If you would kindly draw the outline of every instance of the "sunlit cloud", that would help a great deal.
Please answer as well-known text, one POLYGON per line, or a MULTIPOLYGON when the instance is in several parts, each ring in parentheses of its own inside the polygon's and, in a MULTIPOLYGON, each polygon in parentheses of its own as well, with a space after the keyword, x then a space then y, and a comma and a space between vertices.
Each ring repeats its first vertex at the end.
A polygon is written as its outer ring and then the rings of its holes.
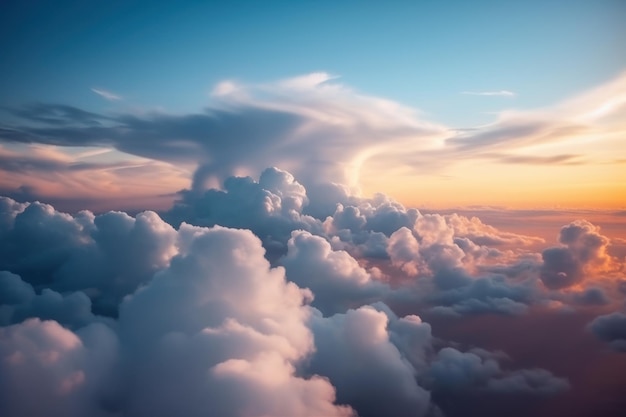
MULTIPOLYGON (((578 167, 575 176, 587 172, 589 177, 607 183, 607 195, 619 193, 611 181, 615 176, 607 171, 607 161, 617 160, 626 152, 621 136, 626 131, 624 97, 626 74, 593 90, 550 107, 532 110, 507 110, 498 113, 493 123, 461 129, 434 122, 419 110, 384 98, 363 94, 342 83, 333 75, 320 72, 268 83, 248 84, 228 79, 215 86, 204 111, 179 115, 160 112, 137 114, 98 114, 67 106, 38 104, 9 110, 23 121, 0 124, 1 139, 7 143, 39 143, 60 146, 82 146, 101 147, 173 164, 196 165, 192 188, 199 190, 208 185, 216 185, 232 174, 249 175, 268 166, 279 166, 292 172, 306 184, 336 182, 369 193, 382 189, 390 190, 396 195, 407 195, 412 192, 408 178, 420 177, 420 187, 450 196, 470 195, 472 175, 483 179, 486 170, 499 172, 492 185, 502 190, 513 181, 529 193, 536 187, 536 179, 529 175, 519 176, 517 166, 532 164, 544 170, 546 176, 557 167, 578 167), (467 166, 477 162, 481 165, 468 171, 467 166), (441 177, 451 179, 441 185, 441 177)), ((470 203, 502 204, 502 201, 479 200, 478 193, 470 203)), ((564 182, 571 181, 570 176, 560 176, 561 190, 571 190, 564 182)), ((500 193, 490 193, 481 197, 492 198, 500 193)), ((570 199, 578 198, 572 191, 570 199)))

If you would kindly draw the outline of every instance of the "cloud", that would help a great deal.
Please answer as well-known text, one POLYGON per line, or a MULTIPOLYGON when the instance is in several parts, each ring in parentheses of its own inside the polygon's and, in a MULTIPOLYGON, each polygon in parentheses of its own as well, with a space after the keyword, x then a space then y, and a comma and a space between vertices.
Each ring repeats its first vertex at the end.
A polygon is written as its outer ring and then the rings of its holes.
MULTIPOLYGON (((560 311, 608 311, 621 296, 618 286, 624 276, 623 261, 610 252, 611 240, 589 221, 575 221, 561 228, 558 247, 544 248, 542 238, 500 230, 475 217, 425 212, 405 206, 384 195, 358 197, 359 175, 372 165, 391 177, 396 169, 433 174, 474 156, 509 163, 544 164, 598 161, 579 148, 538 155, 532 146, 573 144, 592 133, 602 144, 623 132, 623 76, 612 84, 548 110, 503 112, 493 124, 459 132, 425 120, 415 109, 356 92, 323 72, 267 84, 222 83, 216 87, 207 109, 189 114, 99 114, 64 105, 37 104, 8 110, 11 117, 0 125, 2 188, 25 198, 66 190, 103 201, 123 194, 116 184, 123 183, 127 194, 147 187, 153 195, 182 188, 187 182, 168 182, 173 175, 170 163, 196 169, 188 189, 179 192, 174 207, 160 214, 151 211, 95 213, 75 210, 69 215, 47 204, 0 198, 0 294, 0 415, 146 415, 171 414, 372 416, 389 415, 438 416, 447 404, 477 395, 490 401, 556 395, 569 388, 568 382, 546 369, 524 368, 531 361, 522 354, 523 366, 500 354, 434 337, 431 329, 455 323, 472 333, 479 314, 485 321, 504 314, 510 321, 556 308, 560 311), (106 163, 95 165, 78 145, 111 150, 106 163), (113 158, 123 152, 153 160, 134 164, 113 158)), ((622 313, 612 313, 593 320, 590 331, 616 349, 622 349, 622 313)), ((499 346, 504 336, 485 331, 489 346, 499 346)))
POLYGON ((23 151, 5 149, 0 146, 0 194, 22 201, 44 201, 69 211, 77 211, 87 208, 100 211, 114 208, 145 209, 146 205, 154 207, 170 205, 174 196, 164 197, 174 188, 181 188, 188 183, 188 171, 166 163, 124 155, 110 149, 100 149, 90 152, 82 152, 76 155, 68 155, 54 147, 38 145, 30 145, 23 151), (90 158, 94 152, 108 153, 103 162, 95 162, 90 158), (153 182, 154 176, 161 178, 158 182, 153 182))
POLYGON ((606 305, 610 303, 610 299, 606 293, 602 288, 596 287, 590 287, 579 293, 574 293, 574 300, 582 305, 606 305))
POLYGON ((154 273, 167 266, 177 251, 176 229, 184 222, 208 227, 218 225, 251 230, 261 241, 267 258, 274 265, 283 265, 287 271, 287 279, 316 293, 313 305, 327 315, 337 313, 376 301, 384 301, 394 306, 408 303, 435 313, 454 316, 473 314, 523 314, 533 306, 557 301, 569 305, 598 305, 615 299, 608 282, 564 295, 550 292, 582 282, 583 271, 590 274, 608 273, 618 276, 622 264, 607 252, 608 239, 598 234, 596 226, 589 223, 575 223, 563 229, 563 246, 544 250, 543 257, 524 248, 542 244, 543 239, 501 231, 474 218, 457 215, 422 214, 381 195, 368 199, 341 193, 312 194, 289 173, 276 168, 267 168, 256 181, 249 177, 230 177, 221 189, 210 189, 200 193, 184 191, 172 209, 160 216, 153 212, 144 212, 132 217, 118 211, 96 215, 84 211, 71 216, 41 203, 20 204, 10 199, 2 199, 1 247, 8 256, 0 259, 0 267, 20 275, 23 280, 37 288, 46 287, 60 294, 82 291, 89 295, 96 314, 115 315, 119 301, 147 282, 154 273), (557 285, 558 277, 568 272, 571 279, 566 285, 557 285), (334 212, 319 209, 335 206, 334 212), (311 206, 318 214, 310 216, 311 206))
MULTIPOLYGON (((360 166, 377 154, 400 154, 398 146, 413 143, 415 138, 420 138, 420 148, 436 145, 436 141, 447 134, 444 127, 420 120, 415 111, 391 101, 359 94, 336 82, 327 74, 313 74, 268 84, 242 85, 231 82, 219 85, 207 111, 182 116, 152 113, 144 116, 128 114, 95 117, 101 125, 80 126, 72 125, 72 117, 68 114, 58 123, 37 127, 26 125, 4 125, 3 141, 51 144, 61 146, 112 146, 123 152, 169 162, 197 163, 196 182, 199 188, 216 177, 220 182, 243 167, 249 173, 274 165, 287 168, 308 183, 328 181, 357 185, 360 166), (382 136, 396 145, 381 145, 382 136)), ((24 120, 40 119, 50 111, 44 106, 16 109, 24 120)))
POLYGON ((345 311, 349 308, 385 299, 392 292, 388 285, 373 278, 367 270, 361 267, 355 259, 346 252, 341 250, 337 251, 332 250, 331 245, 323 238, 304 231, 294 231, 288 243, 288 252, 279 262, 286 268, 287 278, 302 287, 311 289, 315 295, 312 305, 326 314, 332 314, 345 311))
MULTIPOLYGON (((362 186, 362 179, 385 178, 390 183, 406 175, 462 175, 462 161, 480 158, 492 163, 549 165, 598 164, 615 159, 615 152, 607 153, 605 149, 619 149, 615 138, 625 131, 623 98, 626 76, 622 75, 596 89, 548 108, 529 111, 510 110, 499 113, 494 123, 469 129, 457 129, 427 120, 418 110, 378 97, 363 95, 326 73, 315 73, 269 83, 249 84, 228 81, 218 84, 205 109, 185 114, 168 114, 163 112, 99 114, 60 104, 38 104, 5 109, 14 117, 0 120, 0 141, 9 144, 42 144, 63 147, 85 146, 106 148, 195 170, 192 189, 198 192, 216 186, 232 175, 253 175, 268 166, 278 166, 291 172, 313 192, 313 185, 336 183, 355 190, 362 186), (585 138, 590 135, 605 145, 591 148, 585 138)), ((44 173, 11 187, 15 189, 45 179, 44 173)), ((137 179, 147 186, 154 186, 147 175, 137 179)), ((171 193, 179 189, 172 185, 166 192, 171 193)))
MULTIPOLYGON (((451 316, 492 313, 515 315, 525 313, 530 305, 542 300, 545 296, 536 285, 537 277, 531 274, 526 276, 518 272, 516 281, 499 274, 484 274, 484 270, 489 270, 489 266, 476 268, 476 274, 470 274, 474 268, 484 263, 488 265, 493 261, 504 258, 502 253, 474 243, 470 239, 485 243, 499 244, 503 241, 497 230, 482 224, 478 219, 470 219, 455 215, 447 217, 436 214, 428 214, 419 216, 412 229, 402 227, 391 235, 387 250, 392 264, 404 273, 430 285, 419 291, 422 295, 420 302, 431 306, 430 311, 437 314, 451 316)), ((510 235, 504 238, 519 242, 529 241, 527 237, 510 235)))
POLYGON ((433 394, 444 395, 469 394, 479 392, 489 395, 498 395, 505 393, 516 395, 547 396, 561 393, 569 389, 568 381, 542 369, 503 370, 501 366, 502 355, 479 349, 463 352, 450 346, 438 349, 429 324, 414 315, 398 317, 385 304, 377 303, 328 317, 312 316, 312 328, 315 336, 317 351, 305 368, 309 371, 327 375, 336 386, 338 400, 350 403, 361 416, 397 415, 402 416, 429 416, 442 415, 438 405, 433 400, 433 394))
MULTIPOLYGON (((73 106, 61 104, 34 103, 15 108, 3 108, 3 110, 13 115, 28 121, 39 123, 51 126, 66 127, 89 127, 102 126, 110 118, 106 116, 80 109, 73 106)), ((13 134, 19 134, 24 132, 14 131, 13 134)))
POLYGON ((67 327, 74 328, 79 328, 97 321, 106 321, 106 319, 93 315, 91 309, 91 301, 86 294, 80 291, 64 295, 45 287, 40 294, 36 294, 34 288, 19 277, 6 271, 0 271, 0 288, 5 294, 0 301, 2 308, 0 316, 0 327, 21 322, 28 318, 34 317, 45 320, 53 320, 67 327))
POLYGON ((452 348, 443 348, 437 353, 437 357, 430 368, 428 377, 435 390, 450 391, 460 391, 464 390, 487 391, 502 393, 522 393, 548 395, 565 391, 569 389, 569 382, 562 378, 558 378, 543 369, 520 370, 508 373, 502 370, 496 356, 488 352, 481 350, 462 352, 452 348))
POLYGON ((466 95, 488 96, 494 96, 511 97, 515 97, 517 94, 511 91, 507 90, 499 90, 495 91, 464 91, 460 93, 466 95))
POLYGON ((111 416, 98 404, 106 401, 111 368, 115 363, 117 355, 117 342, 115 334, 106 326, 101 324, 93 324, 81 329, 78 334, 61 326, 55 321, 42 321, 34 317, 22 323, 0 328, 0 411, 6 416, 42 416, 46 415, 83 416, 111 416))
POLYGON ((172 261, 169 267, 156 275, 149 285, 125 300, 120 309, 120 337, 136 367, 129 384, 137 389, 128 401, 127 409, 130 415, 147 415, 158 411, 202 416, 209 409, 222 415, 238 415, 246 411, 255 415, 312 415, 347 416, 352 414, 349 408, 334 405, 334 389, 327 380, 317 377, 304 379, 295 375, 294 365, 313 350, 313 338, 306 324, 310 311, 303 303, 310 297, 310 293, 285 280, 284 270, 270 268, 259 240, 249 231, 217 227, 209 229, 184 225, 179 229, 180 252, 172 261))
POLYGON ((123 100, 123 96, 122 98, 121 96, 106 90, 102 89, 95 88, 91 88, 91 91, 103 98, 110 101, 114 101, 123 100))
MULTIPOLYGON (((316 340, 317 352, 309 365, 309 369, 327 376, 333 381, 337 388, 338 399, 352 405, 362 417, 389 415, 422 417, 426 415, 430 407, 430 393, 417 383, 415 370, 391 341, 387 328, 389 319, 386 314, 368 306, 355 310, 350 310, 345 314, 333 316, 329 318, 315 318, 312 325, 316 340)), ((406 327, 423 325, 417 321, 407 321, 406 327)), ((406 329, 418 333, 420 329, 406 329)))
POLYGON ((224 415, 380 416, 384 415, 441 416, 440 401, 477 390, 488 395, 546 396, 563 392, 568 383, 546 370, 504 367, 502 355, 475 349, 468 350, 432 336, 431 326, 415 314, 396 315, 394 308, 409 305, 413 308, 446 308, 460 316, 479 313, 511 313, 534 303, 533 281, 512 281, 497 275, 472 275, 463 268, 483 259, 470 239, 497 244, 523 244, 528 237, 502 233, 476 220, 455 216, 423 215, 381 195, 369 200, 346 195, 333 214, 323 220, 304 214, 311 197, 290 173, 273 168, 264 171, 257 182, 249 178, 231 179, 226 191, 213 190, 194 215, 210 216, 212 228, 181 223, 175 229, 151 211, 131 216, 123 212, 65 214, 46 204, 0 199, 1 268, 0 292, 0 413, 8 415, 120 415, 136 416, 178 413, 193 416, 213 412, 224 415), (275 224, 285 229, 286 251, 269 263, 266 236, 255 236, 248 224, 261 234, 272 230, 262 228, 275 221, 273 215, 283 220, 275 224), (395 261, 405 259, 418 262, 416 281, 388 280, 395 261), (387 249, 391 258, 374 257, 376 268, 369 265, 370 259, 352 256, 378 244, 387 249), (220 226, 221 221, 239 222, 237 230, 220 226), (311 231, 293 229, 309 218, 311 231))
POLYGON ((17 174, 27 173, 32 174, 61 174, 69 172, 82 172, 104 170, 113 170, 136 167, 137 161, 121 161, 105 163, 87 162, 73 159, 64 154, 53 149, 41 147, 30 147, 31 152, 28 156, 22 153, 7 150, 0 147, 0 170, 17 174))
MULTIPOLYGON (((588 147, 581 147, 581 139, 592 134, 599 140, 604 140, 611 144, 617 132, 624 132, 626 126, 623 121, 626 108, 626 74, 620 74, 614 79, 596 88, 551 107, 532 111, 505 111, 500 113, 498 118, 494 123, 461 133, 447 140, 448 144, 463 155, 470 155, 477 151, 502 152, 536 148, 550 143, 564 145, 561 147, 571 153, 573 149, 584 149, 586 156, 598 151, 588 147)), ((604 158, 609 159, 610 154, 603 154, 604 158)))
MULTIPOLYGON (((270 268, 259 240, 249 231, 220 228, 209 229, 183 225, 178 232, 178 254, 150 282, 122 302, 118 319, 112 330, 91 324, 72 333, 55 322, 44 322, 34 319, 2 329, 0 392, 15 395, 2 401, 0 411, 9 415, 44 415, 52 413, 68 415, 109 415, 120 413, 131 416, 142 416, 159 412, 204 415, 208 409, 225 416, 251 412, 255 415, 351 416, 350 407, 334 405, 334 389, 327 379, 315 376, 301 378, 295 374, 295 363, 313 351, 313 337, 306 323, 311 309, 304 305, 311 293, 285 280, 283 268, 270 268), (91 354, 90 346, 98 348, 107 352, 91 354), (25 389, 34 383, 42 392, 25 389), (94 370, 109 370, 110 374, 96 374, 94 370), (107 355, 109 361, 99 361, 99 355, 107 355), (27 342, 33 353, 20 346, 27 342), (94 336, 110 338, 106 343, 94 336), (92 340, 80 337, 85 331, 92 340), (33 394, 39 401, 30 401, 33 394)), ((19 288, 19 282, 10 275, 10 286, 19 288)), ((25 291, 12 291, 18 295, 25 291)))
POLYGON ((589 325, 589 329, 601 340, 608 343, 615 351, 626 352, 626 314, 619 312, 613 312, 613 313, 596 317, 589 325))
POLYGON ((165 267, 176 252, 176 231, 153 212, 140 213, 134 218, 119 212, 111 212, 97 216, 84 211, 73 216, 56 211, 52 206, 39 203, 19 204, 7 198, 0 198, 4 220, 0 225, 1 247, 3 255, 0 259, 0 267, 18 274, 27 282, 37 288, 47 287, 57 291, 83 291, 89 294, 97 311, 109 314, 116 312, 119 301, 149 279, 154 272, 165 267))
POLYGON ((549 156, 525 155, 488 154, 484 154, 483 156, 504 164, 516 164, 539 165, 553 165, 557 164, 568 165, 576 165, 584 163, 584 159, 581 159, 582 155, 565 154, 549 156))
POLYGON ((577 220, 562 228, 559 235, 559 241, 563 246, 548 248, 542 252, 543 263, 541 271, 541 279, 548 288, 565 288, 571 286, 600 273, 609 273, 618 271, 621 267, 619 262, 606 251, 610 241, 606 236, 600 234, 599 228, 584 220, 577 220))

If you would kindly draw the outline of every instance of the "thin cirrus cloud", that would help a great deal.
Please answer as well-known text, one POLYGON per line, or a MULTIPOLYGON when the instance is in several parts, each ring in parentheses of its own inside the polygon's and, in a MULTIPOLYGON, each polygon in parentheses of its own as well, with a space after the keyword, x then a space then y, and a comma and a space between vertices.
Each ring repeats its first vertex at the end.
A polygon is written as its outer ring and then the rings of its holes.
POLYGON ((501 154, 484 154, 483 157, 507 164, 516 164, 539 165, 559 164, 568 165, 574 165, 583 164, 584 160, 581 155, 564 154, 551 156, 511 155, 501 154))
POLYGON ((459 132, 447 141, 457 150, 465 154, 481 150, 515 151, 519 152, 525 149, 532 149, 536 152, 538 147, 549 148, 558 145, 564 150, 585 149, 587 155, 600 153, 595 147, 603 141, 611 150, 602 154, 608 159, 611 154, 624 152, 623 144, 618 139, 626 130, 626 73, 622 73, 614 79, 595 88, 550 107, 525 111, 509 110, 499 113, 496 122, 474 129, 459 132), (589 138, 592 134, 594 138, 594 146, 590 145, 589 138))
POLYGON ((147 200, 158 201, 167 205, 171 199, 164 196, 173 190, 182 188, 187 184, 189 173, 184 169, 159 161, 124 154, 109 148, 98 148, 80 151, 71 155, 63 152, 63 148, 59 148, 46 145, 30 145, 14 148, 0 146, 0 172, 6 173, 0 182, 0 195, 29 200, 37 199, 63 205, 64 200, 66 209, 78 210, 86 208, 112 209, 119 208, 120 200, 126 200, 125 207, 143 208, 147 200), (134 196, 132 200, 128 199, 129 194, 134 196), (161 178, 157 183, 153 178, 161 178))
POLYGON ((123 97, 115 93, 99 88, 91 88, 91 91, 103 98, 110 101, 116 101, 123 100, 123 97))
POLYGON ((491 96, 510 97, 514 97, 518 95, 514 92, 507 90, 496 90, 494 91, 464 91, 460 93, 464 95, 487 96, 491 96))

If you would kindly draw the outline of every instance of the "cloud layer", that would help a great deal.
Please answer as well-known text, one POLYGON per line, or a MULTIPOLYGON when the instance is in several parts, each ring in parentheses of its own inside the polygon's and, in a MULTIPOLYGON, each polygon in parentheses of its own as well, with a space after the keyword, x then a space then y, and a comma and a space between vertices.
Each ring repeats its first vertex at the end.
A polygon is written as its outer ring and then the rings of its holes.
POLYGON ((19 203, 9 198, 0 199, 0 351, 0 410, 3 415, 204 415, 209 411, 220 415, 369 416, 456 416, 457 405, 481 396, 497 403, 502 398, 539 400, 567 394, 572 383, 548 369, 518 364, 504 353, 434 337, 433 327, 419 316, 450 320, 493 315, 522 316, 532 311, 598 311, 599 316, 588 326, 593 335, 622 351, 621 313, 601 314, 624 303, 619 287, 624 262, 610 253, 610 240, 588 221, 575 221, 560 230, 559 245, 535 254, 530 248, 542 243, 541 239, 503 232, 476 219, 458 215, 423 214, 381 194, 369 199, 351 195, 346 187, 328 184, 325 192, 310 191, 289 172, 269 167, 256 178, 230 177, 221 189, 182 192, 173 208, 161 215, 148 211, 132 216, 122 212, 65 214, 44 203, 19 203))
MULTIPOLYGON (((365 179, 472 174, 463 161, 483 161, 492 168, 499 164, 533 164, 538 170, 577 165, 615 165, 615 155, 584 146, 590 134, 609 147, 624 130, 624 76, 584 95, 540 111, 502 111, 493 124, 465 130, 427 121, 422 113, 397 103, 355 92, 324 72, 253 86, 228 80, 215 86, 206 110, 185 115, 157 112, 102 114, 65 105, 40 103, 6 110, 0 124, 0 190, 9 197, 0 197, 0 415, 115 416, 182 415, 267 416, 457 416, 476 409, 475 398, 481 398, 501 414, 525 414, 529 409, 512 404, 544 404, 578 389, 562 369, 522 352, 519 360, 498 350, 498 344, 464 344, 435 335, 456 323, 481 323, 497 316, 519 321, 534 315, 585 317, 575 330, 614 356, 624 351, 624 254, 621 240, 609 238, 597 225, 583 219, 568 219, 553 244, 539 237, 499 230, 478 218, 454 213, 421 212, 380 193, 364 198, 359 191, 365 179), (130 193, 141 207, 148 197, 175 200, 166 210, 133 213, 72 210, 73 215, 35 200, 39 197, 76 207, 108 197, 110 206, 119 209, 130 193)), ((121 98, 102 89, 92 90, 109 101, 121 98)), ((480 95, 513 96, 506 90, 471 93, 480 95)))

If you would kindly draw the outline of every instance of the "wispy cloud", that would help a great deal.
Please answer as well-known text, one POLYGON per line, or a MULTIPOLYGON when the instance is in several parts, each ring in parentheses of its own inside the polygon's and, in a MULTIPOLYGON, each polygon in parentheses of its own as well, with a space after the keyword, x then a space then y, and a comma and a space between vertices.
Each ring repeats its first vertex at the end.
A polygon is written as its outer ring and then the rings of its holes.
POLYGON ((553 165, 557 164, 570 165, 576 165, 583 164, 584 160, 581 159, 581 155, 573 154, 562 154, 550 156, 538 155, 513 155, 493 153, 489 154, 484 154, 483 156, 494 160, 501 163, 510 164, 546 165, 553 165))
POLYGON ((596 164, 600 162, 624 159, 624 148, 620 139, 626 131, 624 122, 626 74, 602 86, 553 106, 535 110, 509 110, 500 112, 493 123, 468 129, 455 129, 423 119, 417 110, 385 99, 361 94, 323 74, 313 74, 265 84, 241 84, 231 81, 217 86, 206 111, 183 114, 97 114, 66 105, 40 103, 6 110, 20 120, 0 120, 0 144, 37 143, 57 146, 105 148, 159 161, 197 167, 193 184, 201 190, 208 181, 220 181, 232 175, 250 175, 269 166, 280 166, 292 172, 304 183, 334 182, 356 187, 363 183, 374 184, 384 174, 387 179, 411 174, 459 176, 463 161, 484 157, 494 164, 557 165, 596 164))
POLYGON ((516 96, 516 93, 508 90, 499 90, 495 91, 464 91, 460 93, 466 95, 488 96, 514 97, 516 96))
POLYGON ((95 88, 91 88, 91 91, 102 97, 107 100, 112 101, 116 101, 121 100, 124 98, 123 97, 112 92, 101 89, 95 88))

